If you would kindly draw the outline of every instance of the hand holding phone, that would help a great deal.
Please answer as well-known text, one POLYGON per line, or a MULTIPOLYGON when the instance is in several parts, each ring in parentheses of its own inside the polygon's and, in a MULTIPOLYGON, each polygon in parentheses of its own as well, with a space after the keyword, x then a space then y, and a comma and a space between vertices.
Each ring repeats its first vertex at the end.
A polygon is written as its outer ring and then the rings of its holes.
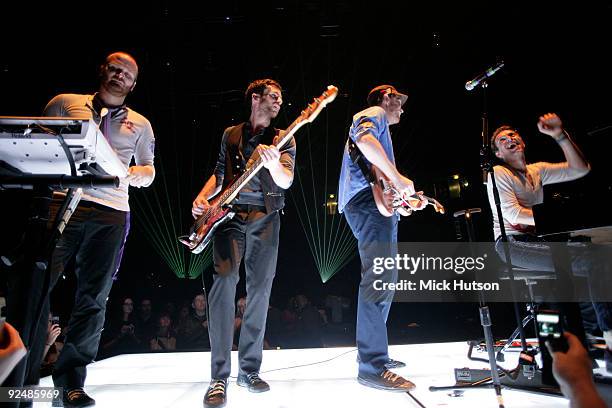
POLYGON ((562 318, 559 312, 555 310, 542 310, 537 312, 536 317, 538 332, 537 332, 541 350, 545 347, 547 341, 553 351, 567 352, 569 346, 568 345, 567 340, 563 334, 563 329, 562 318))

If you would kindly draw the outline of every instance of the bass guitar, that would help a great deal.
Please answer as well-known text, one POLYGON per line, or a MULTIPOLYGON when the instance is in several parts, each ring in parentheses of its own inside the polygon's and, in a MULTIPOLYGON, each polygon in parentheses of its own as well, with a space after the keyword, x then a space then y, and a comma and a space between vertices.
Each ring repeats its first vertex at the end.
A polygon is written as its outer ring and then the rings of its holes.
MULTIPOLYGON (((188 247, 192 253, 197 254, 203 251, 212 239, 217 228, 225 222, 232 218, 236 214, 232 210, 231 203, 240 191, 263 166, 262 158, 258 158, 249 162, 244 172, 234 180, 210 202, 210 207, 196 219, 188 234, 178 237, 179 241, 188 247)), ((298 129, 307 123, 313 122, 325 106, 336 98, 338 90, 335 86, 329 85, 324 93, 314 100, 286 130, 280 134, 274 144, 280 149, 289 142, 298 129)))

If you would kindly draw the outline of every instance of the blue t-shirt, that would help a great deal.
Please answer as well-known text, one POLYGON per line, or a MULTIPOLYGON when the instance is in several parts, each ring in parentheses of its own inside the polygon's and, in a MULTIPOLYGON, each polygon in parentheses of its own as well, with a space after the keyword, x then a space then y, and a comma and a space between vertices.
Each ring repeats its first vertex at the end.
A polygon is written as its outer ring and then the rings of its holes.
MULTIPOLYGON (((356 143, 363 134, 369 133, 375 137, 380 143, 389 159, 395 166, 395 162, 389 124, 384 110, 378 106, 372 106, 354 115, 352 123, 349 132, 349 137, 356 143)), ((338 211, 341 213, 348 202, 358 193, 362 190, 370 187, 358 165, 353 162, 349 156, 348 143, 348 139, 344 151, 339 183, 338 200, 338 211)), ((367 165, 371 164, 364 158, 367 165)))

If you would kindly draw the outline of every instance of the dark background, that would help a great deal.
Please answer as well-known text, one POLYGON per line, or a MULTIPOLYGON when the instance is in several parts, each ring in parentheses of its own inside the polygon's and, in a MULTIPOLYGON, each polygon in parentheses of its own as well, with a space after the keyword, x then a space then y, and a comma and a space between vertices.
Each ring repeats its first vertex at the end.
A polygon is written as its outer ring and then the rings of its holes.
MULTIPOLYGON (((593 165, 593 172, 573 188, 584 189, 609 186, 608 159, 612 121, 608 99, 612 90, 610 51, 612 6, 605 3, 563 6, 553 3, 526 6, 516 1, 501 5, 473 1, 459 6, 392 4, 380 2, 334 1, 205 2, 200 6, 178 1, 153 1, 146 5, 95 2, 95 8, 62 6, 18 7, 4 12, 2 52, 0 56, 0 116, 38 116, 49 99, 59 93, 93 93, 97 86, 97 67, 108 53, 119 50, 133 54, 141 67, 137 86, 127 103, 151 121, 157 138, 155 188, 131 192, 133 211, 135 197, 156 193, 171 203, 160 210, 174 212, 177 232, 188 229, 191 202, 213 169, 223 128, 245 119, 243 92, 250 81, 263 77, 276 78, 284 87, 284 104, 275 126, 286 127, 309 101, 333 83, 341 92, 315 122, 297 133, 299 181, 292 188, 283 219, 278 267, 272 302, 282 308, 290 296, 303 292, 318 304, 330 293, 354 299, 359 279, 357 256, 324 285, 320 280, 298 213, 311 204, 303 201, 301 187, 315 205, 321 205, 326 194, 336 192, 340 158, 352 114, 364 108, 367 91, 380 83, 390 83, 410 95, 401 124, 392 130, 398 167, 428 194, 435 194, 447 207, 447 215, 460 208, 481 207, 484 211, 476 221, 479 241, 492 240, 490 213, 478 169, 483 98, 481 90, 466 92, 464 83, 502 58, 506 66, 491 79, 487 92, 490 129, 509 122, 518 128, 528 143, 528 161, 562 160, 561 152, 550 138, 537 132, 537 116, 556 111, 593 165), (449 197, 447 180, 456 173, 469 183, 458 198, 449 197)), ((200 280, 178 279, 154 249, 142 225, 143 216, 132 227, 120 275, 111 294, 111 302, 124 295, 162 299, 189 299, 202 287, 200 280)), ((478 333, 476 306, 470 305, 397 304, 390 318, 391 329, 405 335, 410 322, 422 326, 418 333, 396 338, 413 340, 444 339, 478 333)), ((456 239, 454 219, 425 211, 400 222, 399 241, 446 241, 456 239)), ((27 213, 28 192, 1 192, 5 216, 2 249, 15 244, 27 213)), ((56 308, 69 308, 71 276, 57 288, 56 308)), ((493 323, 504 328, 512 324, 507 305, 494 305, 493 323)), ((604 210, 593 203, 584 203, 583 209, 604 210)), ((210 289, 211 270, 203 274, 210 289)), ((243 279, 238 292, 245 292, 243 279)))

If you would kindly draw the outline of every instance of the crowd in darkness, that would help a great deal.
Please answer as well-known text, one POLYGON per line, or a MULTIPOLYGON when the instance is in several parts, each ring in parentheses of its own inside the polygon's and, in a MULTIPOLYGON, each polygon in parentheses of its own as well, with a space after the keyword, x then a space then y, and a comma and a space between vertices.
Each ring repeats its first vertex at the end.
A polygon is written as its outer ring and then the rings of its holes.
MULTIPOLYGON (((195 294, 191 300, 180 303, 169 301, 157 301, 151 297, 130 297, 126 296, 110 302, 98 352, 97 360, 121 354, 130 353, 188 351, 210 351, 208 327, 207 298, 203 292, 195 294)), ((347 308, 346 299, 330 296, 325 300, 325 304, 319 307, 314 305, 304 294, 297 294, 289 299, 284 309, 269 305, 264 345, 265 349, 289 348, 326 347, 324 331, 330 323, 343 323, 342 310, 347 308)), ((43 373, 49 373, 63 345, 62 339, 67 327, 61 327, 50 314, 47 341, 49 348, 43 367, 43 373)), ((236 303, 233 349, 237 350, 242 321, 248 302, 247 297, 240 297, 236 303)))

